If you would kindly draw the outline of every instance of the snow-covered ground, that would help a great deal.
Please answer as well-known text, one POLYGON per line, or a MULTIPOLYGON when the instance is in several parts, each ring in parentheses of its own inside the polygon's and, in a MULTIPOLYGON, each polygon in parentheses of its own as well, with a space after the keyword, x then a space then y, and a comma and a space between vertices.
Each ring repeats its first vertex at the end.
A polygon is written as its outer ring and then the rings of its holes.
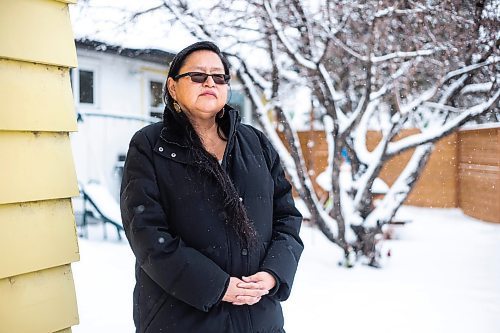
MULTIPOLYGON (((300 264, 291 298, 283 304, 287 333, 313 332, 428 333, 500 333, 500 225, 482 222, 465 216, 457 209, 427 209, 404 206, 398 214, 398 219, 412 219, 410 223, 396 231, 397 239, 384 242, 383 253, 390 251, 392 256, 382 258, 383 269, 376 269, 361 265, 348 269, 337 266, 341 253, 337 247, 331 244, 315 228, 303 227, 301 234, 306 246, 300 264)), ((132 291, 134 283, 134 259, 126 241, 119 242, 115 240, 115 231, 111 228, 108 233, 111 240, 102 240, 100 225, 90 229, 90 239, 80 239, 81 261, 72 265, 74 274, 81 324, 73 328, 74 333, 122 332, 133 332, 132 310, 132 291)))

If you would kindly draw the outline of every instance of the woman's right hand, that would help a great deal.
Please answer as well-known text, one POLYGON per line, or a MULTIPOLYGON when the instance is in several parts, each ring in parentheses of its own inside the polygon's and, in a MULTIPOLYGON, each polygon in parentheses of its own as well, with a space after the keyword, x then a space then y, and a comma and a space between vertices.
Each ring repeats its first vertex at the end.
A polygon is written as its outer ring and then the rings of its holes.
POLYGON ((228 302, 232 303, 234 305, 251 305, 255 304, 260 301, 261 297, 267 294, 270 291, 263 289, 248 289, 239 287, 239 284, 247 284, 242 280, 235 277, 230 277, 229 285, 224 296, 222 300, 228 302))

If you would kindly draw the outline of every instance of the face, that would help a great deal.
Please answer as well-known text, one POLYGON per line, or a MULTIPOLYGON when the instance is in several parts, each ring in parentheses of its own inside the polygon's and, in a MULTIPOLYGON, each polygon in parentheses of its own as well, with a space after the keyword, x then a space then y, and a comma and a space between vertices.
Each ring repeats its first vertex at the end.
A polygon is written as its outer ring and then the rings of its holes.
MULTIPOLYGON (((170 94, 190 119, 197 121, 213 120, 218 112, 222 109, 226 102, 227 98, 228 84, 216 84, 210 75, 204 83, 194 83, 188 75, 180 78, 176 81, 169 77, 167 83, 170 94)), ((224 67, 220 58, 216 53, 206 50, 192 52, 187 58, 179 71, 179 75, 188 72, 201 72, 209 74, 225 74, 224 67)))

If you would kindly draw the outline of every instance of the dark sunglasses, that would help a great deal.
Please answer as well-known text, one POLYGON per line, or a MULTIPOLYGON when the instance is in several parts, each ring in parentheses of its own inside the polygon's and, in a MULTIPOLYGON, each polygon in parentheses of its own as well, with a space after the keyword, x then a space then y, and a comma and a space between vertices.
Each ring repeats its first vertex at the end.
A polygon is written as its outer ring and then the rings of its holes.
POLYGON ((187 73, 180 74, 175 76, 174 79, 177 80, 183 77, 188 76, 190 77, 192 82, 199 83, 203 83, 207 80, 210 75, 216 84, 226 84, 228 83, 230 79, 230 75, 224 74, 208 74, 200 72, 185 72, 187 73))

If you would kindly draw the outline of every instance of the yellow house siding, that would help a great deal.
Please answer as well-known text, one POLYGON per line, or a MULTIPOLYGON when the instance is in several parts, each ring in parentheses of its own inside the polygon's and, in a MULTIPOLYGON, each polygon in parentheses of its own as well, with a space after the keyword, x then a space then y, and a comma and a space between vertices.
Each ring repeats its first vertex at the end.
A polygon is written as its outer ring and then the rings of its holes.
POLYGON ((56 332, 53 333, 70 333, 72 332, 71 328, 67 328, 56 332))
POLYGON ((69 68, 45 65, 38 65, 32 63, 0 59, 0 98, 2 108, 0 112, 0 130, 23 130, 46 131, 76 131, 77 127, 69 75, 69 68), (15 118, 11 114, 16 114, 15 118))
POLYGON ((67 4, 58 1, 46 0, 1 0, 0 5, 0 57, 38 63, 57 65, 68 67, 77 67, 76 53, 67 4))
POLYGON ((67 4, 72 1, 38 0, 0 0, 0 333, 26 333, 71 332, 71 326, 78 323, 76 296, 70 263, 80 259, 75 226, 70 197, 78 195, 78 187, 68 132, 76 130, 76 121, 73 107, 68 68, 76 66, 76 53, 67 4))
POLYGON ((0 253, 10 253, 15 255, 4 256, 0 268, 0 279, 69 263, 79 260, 79 251, 76 236, 74 218, 70 199, 44 201, 0 205, 0 229, 4 232, 0 232, 0 253), (27 246, 31 250, 26 250, 27 246))
POLYGON ((53 333, 70 333, 72 332, 71 328, 67 328, 56 332, 53 333))
POLYGON ((28 273, 0 280, 0 332, 11 333, 30 333, 53 332, 67 328, 78 322, 78 317, 73 279, 70 265, 65 265, 50 269, 28 273))
POLYGON ((2 162, 0 166, 0 204, 72 197, 79 194, 74 164, 72 157, 69 135, 65 132, 60 133, 50 132, 12 132, 0 131, 0 158, 2 162))

